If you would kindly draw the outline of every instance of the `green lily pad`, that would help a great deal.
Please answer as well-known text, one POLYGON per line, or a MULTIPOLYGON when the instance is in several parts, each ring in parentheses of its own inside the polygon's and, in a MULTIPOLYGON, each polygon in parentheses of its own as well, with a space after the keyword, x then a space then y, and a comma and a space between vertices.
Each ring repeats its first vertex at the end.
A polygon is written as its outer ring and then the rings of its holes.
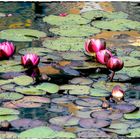
POLYGON ((52 118, 48 121, 51 123, 51 124, 63 126, 69 126, 78 125, 78 123, 80 119, 80 118, 75 117, 71 116, 60 116, 52 118))
POLYGON ((137 128, 133 129, 129 129, 129 133, 131 133, 125 136, 128 138, 140 138, 140 128, 137 128))
POLYGON ((31 86, 27 88, 25 87, 16 87, 15 90, 17 92, 19 92, 26 95, 44 95, 47 93, 45 91, 37 89, 37 88, 31 86))
POLYGON ((52 52, 52 51, 46 48, 40 47, 34 47, 30 48, 24 48, 19 50, 18 53, 23 55, 28 53, 32 53, 36 54, 40 56, 45 56, 46 54, 44 53, 52 52))
POLYGON ((59 90, 59 86, 55 84, 51 83, 43 83, 35 87, 37 88, 37 89, 45 91, 49 93, 57 93, 59 90))
POLYGON ((54 40, 50 40, 46 39, 43 41, 43 46, 53 50, 62 51, 78 51, 83 49, 84 44, 85 40, 81 38, 71 38, 61 37, 54 40))
POLYGON ((114 19, 116 20, 106 21, 98 21, 92 22, 92 25, 95 27, 102 29, 110 30, 115 31, 123 31, 131 29, 134 29, 139 30, 140 28, 140 22, 130 20, 126 19, 114 19))
POLYGON ((19 111, 18 110, 6 108, 0 107, 0 116, 6 115, 4 116, 9 115, 15 115, 19 114, 19 111))
POLYGON ((60 131, 55 131, 48 127, 42 126, 41 127, 37 127, 35 128, 29 129, 20 133, 19 136, 19 138, 25 139, 26 138, 30 139, 33 138, 38 138, 40 139, 53 138, 51 139, 56 138, 76 138, 76 135, 72 133, 68 132, 60 131))
POLYGON ((18 119, 19 119, 18 115, 3 115, 5 116, 0 116, 0 122, 7 120, 8 121, 12 121, 18 119))
POLYGON ((91 88, 90 91, 90 96, 99 97, 106 97, 110 95, 109 92, 103 89, 97 88, 91 88))
POLYGON ((4 93, 0 93, 0 99, 3 100, 17 100, 23 98, 24 96, 18 93, 14 92, 6 92, 4 93))
POLYGON ((43 18, 43 21, 48 23, 52 25, 56 25, 60 26, 61 24, 61 26, 66 25, 73 25, 82 24, 86 24, 90 21, 86 19, 81 17, 82 16, 74 14, 70 14, 64 17, 54 15, 50 15, 43 18))
POLYGON ((46 33, 36 30, 28 29, 6 29, 8 30, 4 30, 0 32, 0 38, 3 39, 14 41, 31 41, 35 39, 39 39, 41 37, 46 37, 46 33))
POLYGON ((114 81, 118 81, 123 82, 127 81, 131 79, 131 77, 126 74, 116 73, 113 79, 114 81))
POLYGON ((114 129, 121 129, 125 130, 129 128, 130 125, 126 123, 120 122, 116 123, 111 123, 109 127, 109 128, 114 129))
POLYGON ((139 52, 140 54, 140 51, 135 50, 133 51, 129 54, 131 57, 140 57, 139 52))
POLYGON ((18 138, 18 134, 14 132, 4 131, 0 131, 0 139, 17 139, 18 138))
POLYGON ((33 78, 25 75, 20 75, 22 76, 15 77, 13 80, 16 84, 21 86, 25 86, 29 85, 33 83, 33 78))
POLYGON ((99 81, 95 83, 93 83, 93 87, 96 88, 98 88, 106 90, 110 92, 111 92, 114 86, 119 85, 124 91, 128 89, 129 85, 129 84, 126 83, 124 84, 125 83, 113 82, 99 81))
POLYGON ((10 91, 14 90, 15 84, 5 84, 7 85, 3 85, 2 84, 1 89, 6 90, 10 90, 10 91))
POLYGON ((71 95, 85 95, 89 94, 89 89, 72 89, 74 90, 70 90, 67 92, 71 95))
POLYGON ((16 60, 2 60, 1 62, 0 60, 0 65, 4 66, 8 66, 6 65, 10 66, 14 66, 20 64, 20 62, 16 60))
POLYGON ((140 119, 140 111, 135 111, 135 112, 124 114, 124 118, 127 119, 133 119, 131 120, 136 119, 140 119))
POLYGON ((10 79, 6 80, 0 80, 0 85, 8 84, 12 82, 12 80, 10 79))
POLYGON ((125 13, 120 11, 121 12, 107 12, 99 10, 92 10, 94 11, 89 11, 82 13, 82 17, 86 18, 87 19, 92 20, 98 18, 106 18, 110 20, 111 19, 123 19, 128 17, 128 14, 125 13))
POLYGON ((68 37, 86 37, 96 34, 100 32, 100 29, 95 28, 88 25, 65 25, 58 27, 54 28, 50 28, 50 29, 49 31, 57 35, 68 37))

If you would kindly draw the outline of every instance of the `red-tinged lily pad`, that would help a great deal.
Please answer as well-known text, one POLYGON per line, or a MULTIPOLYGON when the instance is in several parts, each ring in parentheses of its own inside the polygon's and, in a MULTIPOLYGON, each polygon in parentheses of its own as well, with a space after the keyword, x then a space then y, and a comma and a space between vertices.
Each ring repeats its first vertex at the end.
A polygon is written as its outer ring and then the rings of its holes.
POLYGON ((125 104, 127 103, 123 104, 119 104, 115 106, 114 105, 114 109, 118 109, 119 110, 123 113, 129 113, 134 111, 135 109, 136 111, 136 106, 135 106, 131 104, 125 104))
POLYGON ((36 127, 40 126, 44 126, 45 124, 45 122, 39 120, 25 119, 16 119, 18 120, 14 120, 10 122, 12 126, 13 127, 17 129, 18 130, 24 130, 36 127))
POLYGON ((5 107, 11 108, 15 109, 13 108, 22 108, 20 107, 27 108, 36 108, 41 106, 43 104, 39 103, 27 102, 22 102, 22 100, 18 101, 14 101, 8 102, 3 103, 4 108, 5 107))
POLYGON ((63 128, 61 126, 50 124, 49 127, 50 128, 55 131, 63 131, 63 128))
POLYGON ((87 131, 82 131, 77 133, 78 138, 91 139, 103 138, 107 139, 105 138, 110 138, 112 137, 103 131, 99 130, 94 131, 92 130, 85 130, 87 131))
POLYGON ((0 139, 17 139, 18 138, 18 134, 14 132, 6 131, 0 131, 0 139))
POLYGON ((61 98, 56 98, 52 99, 51 103, 52 102, 57 104, 70 103, 71 101, 71 100, 64 97, 59 97, 61 98))
POLYGON ((79 99, 75 101, 76 104, 80 106, 87 107, 94 107, 101 106, 102 105, 102 101, 98 99, 90 98, 87 98, 83 99, 79 99))
POLYGON ((103 110, 99 111, 95 111, 91 113, 91 117, 99 119, 110 120, 110 119, 113 120, 117 120, 121 118, 122 118, 123 114, 121 112, 117 111, 103 110))
POLYGON ((105 120, 90 118, 83 118, 79 120, 79 125, 82 127, 91 129, 89 128, 102 128, 110 125, 110 122, 105 120))
POLYGON ((77 125, 80 119, 80 118, 69 115, 67 116, 61 116, 53 118, 52 118, 48 121, 52 124, 58 125, 61 126, 70 126, 77 125))

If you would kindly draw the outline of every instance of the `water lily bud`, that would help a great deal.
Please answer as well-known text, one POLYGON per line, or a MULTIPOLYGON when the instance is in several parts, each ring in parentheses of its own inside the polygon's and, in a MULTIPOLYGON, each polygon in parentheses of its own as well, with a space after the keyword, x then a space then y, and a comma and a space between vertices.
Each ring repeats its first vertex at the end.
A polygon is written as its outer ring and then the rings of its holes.
POLYGON ((60 13, 59 16, 64 17, 68 15, 67 13, 60 13))
POLYGON ((21 57, 21 61, 22 65, 27 66, 37 66, 39 64, 40 58, 40 57, 35 54, 27 54, 21 57))
POLYGON ((118 100, 119 100, 123 99, 124 95, 124 91, 122 89, 119 85, 117 85, 113 88, 112 93, 112 97, 118 100))
POLYGON ((114 56, 115 57, 111 57, 108 61, 106 65, 108 69, 112 70, 113 71, 118 71, 122 69, 124 65, 124 62, 120 59, 114 56))
POLYGON ((0 59, 5 59, 6 57, 6 59, 10 57, 14 54, 15 48, 12 42, 7 42, 9 41, 0 43, 0 59))
POLYGON ((108 63, 107 62, 110 58, 111 56, 112 58, 112 54, 109 50, 105 49, 106 50, 101 50, 96 53, 96 59, 99 63, 104 64, 108 63))
POLYGON ((89 53, 95 53, 101 50, 104 50, 106 47, 106 41, 105 43, 104 39, 96 39, 98 40, 92 39, 88 39, 85 43, 85 50, 89 53))

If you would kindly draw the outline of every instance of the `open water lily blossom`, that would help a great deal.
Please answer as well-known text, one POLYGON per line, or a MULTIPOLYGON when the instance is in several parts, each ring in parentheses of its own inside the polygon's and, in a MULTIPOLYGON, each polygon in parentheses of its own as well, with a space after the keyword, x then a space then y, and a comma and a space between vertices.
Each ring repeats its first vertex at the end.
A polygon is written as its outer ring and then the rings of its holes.
POLYGON ((118 71, 122 69, 124 65, 124 62, 122 60, 115 56, 114 56, 112 57, 111 57, 108 61, 106 65, 108 69, 112 70, 113 71, 118 71))
POLYGON ((10 57, 14 54, 15 48, 13 43, 11 42, 7 42, 9 41, 0 43, 0 59, 5 59, 6 57, 6 59, 10 57))
POLYGON ((119 85, 117 85, 113 88, 112 93, 112 97, 118 100, 120 100, 124 97, 124 93, 125 93, 119 85))
POLYGON ((104 50, 106 47, 106 42, 102 39, 96 39, 98 40, 94 39, 88 39, 85 43, 85 50, 89 53, 96 53, 101 50, 104 50))
POLYGON ((40 61, 40 57, 35 54, 27 54, 21 57, 21 61, 22 65, 27 66, 37 66, 38 65, 40 61))
POLYGON ((109 50, 105 49, 106 50, 101 50, 96 53, 96 59, 99 63, 104 64, 106 64, 108 60, 112 57, 112 54, 109 50))

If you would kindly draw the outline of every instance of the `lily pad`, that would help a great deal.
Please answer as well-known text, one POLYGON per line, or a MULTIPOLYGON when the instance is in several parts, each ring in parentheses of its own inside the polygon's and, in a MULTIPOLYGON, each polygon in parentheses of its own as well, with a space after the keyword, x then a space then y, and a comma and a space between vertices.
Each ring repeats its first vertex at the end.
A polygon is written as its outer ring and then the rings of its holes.
POLYGON ((19 114, 19 111, 18 110, 6 108, 0 107, 0 116, 7 115, 15 115, 19 114))
POLYGON ((57 93, 59 90, 59 86, 55 84, 51 83, 43 83, 41 84, 37 86, 36 85, 36 89, 45 91, 49 93, 57 93))
POLYGON ((60 104, 64 104, 72 102, 71 101, 71 100, 65 97, 62 97, 58 98, 54 98, 50 101, 53 103, 60 104))
POLYGON ((95 28, 88 25, 65 25, 58 27, 54 28, 50 28, 50 29, 49 31, 57 35, 63 36, 66 37, 86 37, 96 34, 100 32, 100 29, 95 28))
POLYGON ((12 82, 12 80, 10 79, 6 80, 0 80, 0 85, 4 85, 12 82))
POLYGON ((48 121, 52 124, 53 124, 61 126, 70 126, 77 125, 80 119, 80 118, 72 116, 60 116, 58 117, 52 118, 48 121))
POLYGON ((32 86, 31 86, 27 88, 25 87, 16 87, 15 90, 17 92, 19 92, 26 95, 44 95, 47 93, 45 91, 41 90, 38 89, 32 86))
POLYGON ((55 131, 48 127, 42 126, 41 127, 37 127, 35 128, 29 129, 20 133, 19 136, 19 138, 23 138, 21 139, 25 138, 23 139, 28 138, 28 139, 31 138, 29 139, 34 138, 44 139, 49 138, 76 138, 76 135, 72 133, 68 132, 60 131, 55 131))
POLYGON ((6 65, 10 66, 14 66, 20 64, 20 62, 16 60, 2 60, 1 62, 0 60, 0 65, 4 66, 8 66, 6 65))
POLYGON ((109 128, 114 129, 121 129, 126 130, 131 126, 129 124, 121 122, 117 122, 119 123, 111 123, 111 126, 110 124, 109 128))
POLYGON ((87 21, 84 17, 83 19, 80 15, 72 14, 70 14, 64 17, 54 15, 50 15, 43 18, 43 21, 48 23, 52 25, 56 25, 60 26, 61 24, 61 26, 66 25, 73 25, 82 24, 86 24, 90 21, 88 19, 87 21))
POLYGON ((98 119, 90 118, 82 118, 81 120, 80 118, 79 125, 82 127, 91 129, 89 128, 100 128, 105 127, 110 125, 110 122, 108 121, 99 119, 98 121, 98 119))
POLYGON ((78 78, 74 78, 68 82, 72 83, 70 84, 74 84, 85 85, 89 85, 93 83, 94 82, 90 79, 85 77, 76 77, 78 78))
POLYGON ((12 126, 13 127, 18 130, 24 130, 36 127, 40 126, 44 126, 46 124, 44 122, 39 120, 25 119, 16 119, 18 120, 14 120, 10 122, 12 126))
POLYGON ((12 121, 18 119, 19 119, 18 115, 2 115, 4 116, 0 116, 0 122, 5 121, 5 120, 8 121, 12 121))
POLYGON ((22 76, 15 77, 13 80, 16 84, 21 86, 25 86, 29 85, 33 83, 33 78, 25 75, 20 75, 22 76))
POLYGON ((51 40, 45 39, 43 42, 43 46, 53 50, 60 51, 78 51, 83 49, 84 43, 86 41, 81 38, 72 38, 62 37, 58 37, 60 38, 56 38, 55 40, 49 39, 51 40))
POLYGON ((131 57, 137 57, 135 58, 139 57, 138 58, 140 57, 139 52, 140 51, 135 50, 133 51, 129 54, 131 57))
POLYGON ((120 11, 121 12, 109 12, 98 10, 92 10, 90 11, 89 11, 82 13, 82 17, 83 17, 90 20, 94 20, 95 19, 96 21, 96 18, 103 18, 111 20, 112 19, 123 19, 128 17, 128 14, 125 13, 120 11))
POLYGON ((0 139, 17 139, 18 138, 18 134, 14 132, 4 131, 0 131, 0 139))
POLYGON ((0 93, 0 99, 3 100, 17 100, 23 98, 24 96, 18 93, 14 92, 6 92, 4 93, 0 93))
POLYGON ((15 86, 15 84, 5 84, 7 85, 3 85, 2 84, 1 89, 6 90, 8 90, 13 91, 15 86))
POLYGON ((128 138, 135 138, 135 139, 140 137, 140 128, 136 128, 134 129, 129 129, 129 133, 131 133, 126 136, 128 138))
POLYGON ((35 39, 35 40, 40 38, 41 37, 46 37, 46 33, 36 30, 28 29, 6 29, 8 30, 4 30, 0 32, 0 38, 3 39, 14 41, 31 41, 35 39))
POLYGON ((124 114, 124 118, 127 119, 133 120, 133 119, 137 120, 135 119, 140 119, 140 111, 135 111, 135 112, 124 114))
POLYGON ((70 90, 67 92, 71 95, 88 95, 89 93, 89 89, 84 89, 86 90, 82 89, 72 89, 74 90, 70 90))
POLYGON ((106 97, 110 96, 109 92, 103 89, 97 88, 91 88, 90 91, 90 96, 97 97, 106 97))

